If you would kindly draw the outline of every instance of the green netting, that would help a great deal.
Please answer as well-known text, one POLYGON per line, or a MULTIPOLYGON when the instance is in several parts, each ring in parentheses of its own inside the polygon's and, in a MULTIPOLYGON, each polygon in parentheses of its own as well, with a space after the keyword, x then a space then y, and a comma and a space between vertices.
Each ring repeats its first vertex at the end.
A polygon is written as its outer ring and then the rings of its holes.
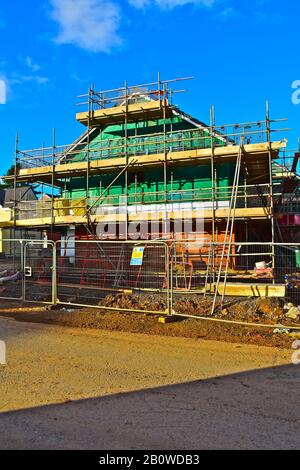
MULTIPOLYGON (((125 140, 125 124, 119 124, 107 126, 100 134, 100 130, 95 130, 92 139, 89 144, 85 143, 78 145, 76 149, 72 154, 69 161, 85 161, 88 156, 88 147, 90 153, 89 160, 120 157, 124 155, 141 155, 159 153, 163 153, 165 149, 164 126, 164 121, 159 119, 154 121, 148 121, 128 124, 127 131, 128 139, 125 140)), ((209 133, 209 129, 198 129, 194 125, 178 117, 166 120, 167 142, 167 151, 178 151, 194 149, 209 148, 211 145, 211 138, 209 133)), ((220 144, 222 140, 215 138, 215 143, 220 144)))
MULTIPOLYGON (((165 191, 163 168, 140 170, 135 173, 129 171, 128 184, 128 204, 163 202, 166 200, 175 202, 200 200, 207 201, 211 200, 212 193, 211 186, 211 165, 189 165, 168 169, 167 176, 167 195, 165 191)), ((127 155, 141 155, 164 152, 164 124, 162 119, 128 124, 127 133, 127 155)), ((167 151, 177 151, 190 149, 211 148, 211 138, 208 129, 199 129, 179 116, 167 119, 165 124, 168 138, 167 151)), ((116 124, 107 126, 102 132, 95 130, 91 142, 89 143, 90 159, 113 158, 123 156, 125 152, 125 124, 116 124)), ((234 164, 219 164, 217 168, 217 189, 219 198, 228 199, 233 178, 234 164)), ((106 193, 102 203, 115 204, 121 204, 125 202, 125 177, 123 174, 106 193)), ((90 177, 89 182, 89 197, 99 197, 117 175, 117 172, 112 174, 90 177)), ((86 178, 71 178, 67 184, 63 197, 74 198, 86 197, 86 178)), ((75 154, 72 154, 71 161, 84 161, 87 157, 87 144, 83 143, 78 146, 75 154)), ((221 140, 216 138, 215 143, 220 144, 221 140)))
MULTIPOLYGON (((176 202, 200 200, 198 201, 210 201, 212 196, 211 183, 211 170, 210 166, 198 165, 196 166, 177 167, 168 171, 167 192, 167 200, 176 202)), ((163 173, 163 169, 156 169, 154 170, 139 171, 136 173, 129 173, 128 190, 128 203, 130 204, 145 203, 143 204, 165 201, 165 190, 163 173)), ((217 188, 218 199, 223 200, 230 198, 230 186, 232 185, 234 170, 234 163, 219 164, 216 169, 217 173, 217 188)), ((125 201, 124 197, 126 193, 125 188, 125 178, 123 174, 105 193, 104 203, 121 204, 125 201)), ((89 181, 89 197, 98 197, 102 194, 103 190, 111 184, 116 175, 111 174, 91 177, 89 181)), ((86 197, 86 178, 72 178, 67 184, 67 188, 63 197, 74 198, 86 197)))

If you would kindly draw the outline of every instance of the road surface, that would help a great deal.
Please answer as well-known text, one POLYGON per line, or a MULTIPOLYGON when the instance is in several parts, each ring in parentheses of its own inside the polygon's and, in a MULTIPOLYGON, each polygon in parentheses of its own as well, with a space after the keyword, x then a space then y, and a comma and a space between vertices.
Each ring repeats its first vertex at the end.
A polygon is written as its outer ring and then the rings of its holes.
POLYGON ((250 345, 242 345, 210 341, 68 328, 31 323, 22 323, 12 319, 0 318, 0 339, 7 343, 7 366, 0 366, 1 393, 0 398, 0 416, 1 422, 0 449, 189 449, 266 449, 298 448, 300 440, 300 414, 298 405, 300 390, 300 366, 291 366, 291 351, 250 345))

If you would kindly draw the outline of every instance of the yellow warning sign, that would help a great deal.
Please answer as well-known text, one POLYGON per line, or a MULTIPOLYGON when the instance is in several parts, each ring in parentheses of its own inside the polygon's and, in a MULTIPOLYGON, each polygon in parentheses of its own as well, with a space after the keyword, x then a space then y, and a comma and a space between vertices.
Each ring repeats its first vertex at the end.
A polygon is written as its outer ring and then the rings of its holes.
POLYGON ((130 266, 142 266, 143 262, 144 253, 145 247, 134 247, 132 254, 130 266))

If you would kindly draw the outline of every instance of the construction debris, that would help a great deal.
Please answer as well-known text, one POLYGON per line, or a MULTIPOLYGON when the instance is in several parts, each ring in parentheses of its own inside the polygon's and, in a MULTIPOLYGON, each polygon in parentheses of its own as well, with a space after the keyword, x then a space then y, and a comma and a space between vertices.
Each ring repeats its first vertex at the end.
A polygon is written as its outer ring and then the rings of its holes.
POLYGON ((0 285, 2 286, 10 282, 16 282, 22 279, 23 276, 22 275, 20 272, 18 272, 14 274, 9 276, 0 277, 0 285))
MULTIPOLYGON (((227 299, 225 302, 226 308, 220 309, 220 304, 218 304, 214 316, 216 318, 224 318, 235 321, 242 321, 272 324, 276 325, 280 323, 284 324, 291 321, 296 324, 300 324, 300 308, 294 306, 287 312, 284 311, 284 303, 282 299, 270 298, 246 299, 237 298, 235 299, 227 299), (297 312, 297 315, 292 315, 292 312, 297 312)), ((158 294, 149 294, 145 293, 141 294, 121 294, 109 295, 99 302, 99 306, 118 309, 130 309, 138 311, 147 310, 159 312, 165 311, 166 305, 166 301, 165 297, 158 294)), ((202 317, 211 317, 212 298, 204 298, 196 294, 192 295, 177 294, 173 303, 173 308, 175 315, 190 315, 202 317)))
POLYGON ((299 330, 295 330, 288 328, 276 328, 273 330, 273 334, 282 335, 286 335, 293 339, 300 339, 300 332, 299 330))
POLYGON ((295 306, 291 307, 287 313, 285 313, 286 318, 294 320, 297 320, 300 316, 300 308, 298 307, 293 307, 295 306))

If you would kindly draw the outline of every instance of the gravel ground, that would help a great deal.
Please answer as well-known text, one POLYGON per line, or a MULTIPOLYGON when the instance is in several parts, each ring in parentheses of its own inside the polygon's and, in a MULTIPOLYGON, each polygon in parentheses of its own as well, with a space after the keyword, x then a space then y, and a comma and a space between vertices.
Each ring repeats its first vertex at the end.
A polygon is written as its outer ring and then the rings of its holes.
POLYGON ((290 348, 295 338, 292 336, 284 334, 273 334, 275 326, 271 328, 262 328, 255 326, 247 327, 236 324, 229 324, 196 319, 186 319, 167 324, 159 324, 157 316, 131 313, 121 313, 95 309, 67 309, 48 311, 39 311, 38 306, 36 311, 25 311, 21 308, 16 309, 2 308, 0 312, 0 317, 8 317, 16 319, 23 322, 33 322, 43 324, 48 324, 85 329, 92 329, 106 331, 115 331, 174 337, 181 337, 195 339, 202 339, 223 341, 235 343, 241 343, 284 348, 290 348))
POLYGON ((259 346, 233 344, 206 340, 179 338, 62 327, 37 323, 22 322, 0 317, 0 338, 7 343, 7 366, 0 366, 1 394, 0 399, 1 421, 0 449, 196 449, 249 448, 254 449, 273 448, 298 448, 300 438, 299 417, 300 368, 291 365, 291 351, 259 346))

